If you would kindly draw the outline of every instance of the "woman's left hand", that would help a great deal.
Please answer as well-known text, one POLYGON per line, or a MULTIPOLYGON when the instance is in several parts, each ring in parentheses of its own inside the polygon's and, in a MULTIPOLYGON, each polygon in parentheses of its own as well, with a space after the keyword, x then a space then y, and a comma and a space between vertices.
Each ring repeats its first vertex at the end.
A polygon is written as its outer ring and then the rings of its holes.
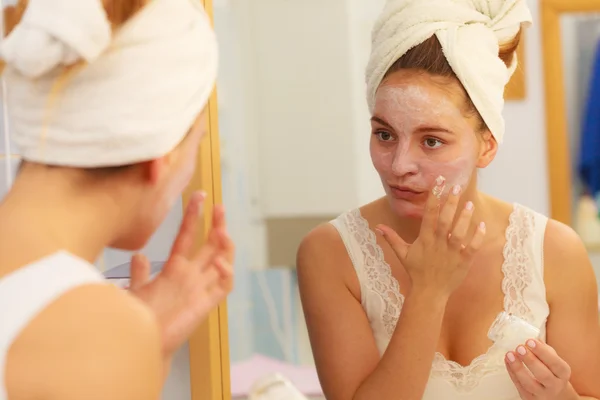
POLYGON ((520 395, 523 400, 539 399, 550 400, 570 400, 579 398, 570 383, 571 368, 556 352, 551 346, 537 340, 529 340, 525 345, 519 346, 514 352, 510 352, 505 356, 505 361, 508 372, 520 395))
POLYGON ((199 218, 203 208, 204 196, 196 193, 189 202, 177 237, 168 260, 161 271, 154 279, 150 279, 150 263, 143 255, 138 254, 133 257, 131 264, 131 276, 129 292, 140 299, 155 313, 162 332, 163 340, 163 352, 166 357, 170 357, 189 337, 198 324, 204 320, 215 307, 225 299, 232 289, 233 281, 233 272, 232 267, 234 251, 234 246, 226 230, 223 206, 214 206, 212 226, 205 242, 197 252, 194 247, 197 231, 200 224, 199 218))

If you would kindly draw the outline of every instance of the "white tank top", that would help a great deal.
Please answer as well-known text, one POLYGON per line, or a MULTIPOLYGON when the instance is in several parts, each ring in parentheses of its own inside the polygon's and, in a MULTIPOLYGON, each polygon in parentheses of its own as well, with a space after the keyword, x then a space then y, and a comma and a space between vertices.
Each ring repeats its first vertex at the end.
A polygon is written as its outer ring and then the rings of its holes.
MULTIPOLYGON (((504 294, 504 310, 529 322, 541 330, 541 339, 545 341, 546 333, 545 325, 549 312, 543 275, 543 243, 547 218, 515 203, 505 235, 502 290, 504 294)), ((401 312, 404 298, 400 291, 398 282, 392 275, 389 264, 385 261, 383 251, 376 241, 376 236, 358 210, 354 210, 342 215, 332 222, 340 234, 354 266, 360 285, 362 306, 368 317, 380 355, 386 350, 401 312)), ((486 353, 476 358, 467 367, 448 360, 441 353, 436 353, 424 395, 422 400, 518 400, 520 397, 506 370, 504 362, 505 351, 498 351, 493 344, 486 353)))
POLYGON ((95 266, 66 252, 58 252, 21 268, 0 279, 0 400, 8 400, 5 385, 5 371, 7 354, 12 344, 26 326, 42 311, 65 293, 79 286, 92 283, 105 283, 102 275, 96 270, 95 266))

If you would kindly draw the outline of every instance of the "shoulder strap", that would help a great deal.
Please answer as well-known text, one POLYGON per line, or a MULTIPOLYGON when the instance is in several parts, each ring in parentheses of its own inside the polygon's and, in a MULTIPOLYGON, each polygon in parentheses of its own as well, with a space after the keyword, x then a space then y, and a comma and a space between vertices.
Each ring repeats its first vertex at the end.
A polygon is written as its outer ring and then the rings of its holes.
POLYGON ((521 205, 515 205, 519 210, 521 229, 525 229, 522 246, 522 251, 527 253, 532 262, 533 272, 536 277, 543 280, 544 266, 544 242, 545 234, 548 218, 545 216, 521 205))
POLYGON ((511 279, 512 289, 511 293, 516 296, 512 302, 515 307, 512 311, 539 327, 543 330, 549 310, 546 298, 546 289, 544 279, 544 262, 543 249, 545 232, 548 218, 526 207, 519 205, 515 205, 516 216, 514 237, 507 238, 516 244, 512 259, 508 259, 511 271, 506 271, 511 279))
POLYGON ((367 291, 368 284, 364 266, 364 252, 360 242, 356 239, 357 235, 365 235, 369 232, 363 232, 364 228, 359 223, 361 219, 359 210, 352 210, 341 215, 330 223, 336 228, 345 246, 359 281, 361 292, 361 300, 364 302, 367 291))
POLYGON ((385 261, 383 249, 377 244, 377 239, 374 232, 370 230, 368 221, 362 217, 359 210, 355 210, 342 216, 333 222, 340 234, 350 255, 360 283, 361 297, 361 303, 368 317, 381 353, 384 351, 394 330, 401 311, 404 298, 400 292, 398 281, 394 278, 389 264, 385 261))

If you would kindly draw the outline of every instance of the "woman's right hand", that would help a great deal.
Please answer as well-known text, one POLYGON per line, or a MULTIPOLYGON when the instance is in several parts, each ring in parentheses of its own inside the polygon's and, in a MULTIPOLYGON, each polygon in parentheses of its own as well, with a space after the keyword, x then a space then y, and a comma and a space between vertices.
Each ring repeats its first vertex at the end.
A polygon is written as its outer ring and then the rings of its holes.
POLYGON ((473 203, 468 201, 454 224, 460 198, 461 190, 459 185, 453 188, 443 206, 440 203, 439 195, 443 190, 445 183, 444 177, 436 179, 436 187, 429 193, 419 235, 413 244, 408 244, 392 229, 384 225, 378 225, 377 228, 390 245, 411 278, 412 284, 412 291, 427 291, 448 297, 465 279, 474 256, 481 246, 485 235, 485 223, 482 222, 474 227, 472 221, 473 203))

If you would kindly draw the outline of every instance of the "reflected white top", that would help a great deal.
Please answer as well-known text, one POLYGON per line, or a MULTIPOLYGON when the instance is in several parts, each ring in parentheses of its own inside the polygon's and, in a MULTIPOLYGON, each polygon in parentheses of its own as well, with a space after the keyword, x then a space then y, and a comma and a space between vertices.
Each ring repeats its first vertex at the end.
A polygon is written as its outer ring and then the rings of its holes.
POLYGON ((0 394, 0 400, 8 400, 4 381, 6 357, 12 344, 23 330, 39 313, 64 294, 77 287, 94 282, 103 283, 104 279, 92 264, 66 252, 58 252, 19 269, 0 279, 0 394))
MULTIPOLYGON (((504 311, 521 318, 540 330, 540 340, 546 340, 546 322, 549 312, 543 275, 543 243, 547 218, 520 205, 515 204, 506 233, 506 242, 503 253, 504 257, 502 290, 504 294, 504 311)), ((361 215, 359 210, 354 210, 342 215, 332 222, 338 231, 352 260, 360 284, 362 305, 368 317, 380 354, 384 353, 392 336, 402 308, 404 297, 400 292, 398 281, 392 275, 389 264, 385 261, 383 251, 376 241, 376 236, 369 228, 368 223, 361 215)), ((494 343, 486 353, 476 358, 466 367, 449 360, 436 352, 423 400, 516 400, 520 397, 506 370, 504 363, 505 351, 494 343)))

